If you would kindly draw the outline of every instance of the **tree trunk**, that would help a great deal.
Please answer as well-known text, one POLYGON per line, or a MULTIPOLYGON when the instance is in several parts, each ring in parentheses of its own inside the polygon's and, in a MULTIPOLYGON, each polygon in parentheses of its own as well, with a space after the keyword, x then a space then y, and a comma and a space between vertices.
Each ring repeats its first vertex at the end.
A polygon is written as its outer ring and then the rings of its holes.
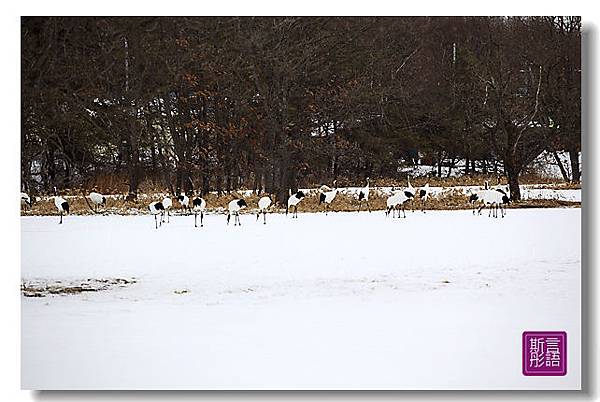
POLYGON ((204 174, 202 178, 202 188, 201 195, 205 195, 209 193, 210 191, 210 180, 208 175, 206 174, 204 174))
POLYGON ((258 174, 256 173, 256 169, 254 169, 254 175, 253 180, 252 193, 259 196, 260 192, 258 188, 259 187, 258 182, 258 174))
POLYGON ((572 182, 576 183, 580 182, 581 177, 581 173, 579 161, 579 152, 577 148, 572 148, 570 149, 569 150, 569 156, 571 165, 572 181, 572 182))
POLYGON ((141 170, 139 164, 140 164, 139 153, 139 149, 135 140, 131 147, 131 154, 128 166, 129 176, 129 192, 133 194, 137 194, 141 179, 140 176, 141 170))
POLYGON ((180 164, 178 164, 177 167, 176 171, 175 190, 178 196, 181 191, 182 187, 183 176, 183 172, 180 164))
POLYGON ((267 182, 266 192, 273 194, 275 193, 275 180, 276 170, 275 168, 272 164, 270 167, 270 173, 267 182))
POLYGON ((189 167, 186 163, 182 172, 182 185, 184 193, 188 195, 193 195, 194 189, 192 178, 189 167))
POLYGON ((520 170, 515 167, 514 161, 509 158, 505 158, 505 168, 508 179, 509 188, 510 192, 510 197, 511 201, 521 201, 521 196, 519 182, 519 178, 520 170))
POLYGON ((552 153, 555 160, 558 166, 565 182, 569 182, 570 180, 569 176, 556 150, 552 150, 552 153))
POLYGON ((184 171, 183 175, 184 185, 183 185, 185 193, 191 197, 194 193, 194 187, 191 173, 190 172, 189 166, 186 165, 186 169, 184 171))
POLYGON ((512 174, 514 175, 509 175, 508 179, 510 192, 510 197, 511 201, 519 201, 521 200, 521 196, 519 183, 519 179, 517 174, 512 174))
POLYGON ((276 196, 276 202, 284 206, 286 202, 289 195, 289 191, 295 192, 298 189, 296 188, 295 171, 289 165, 287 161, 283 163, 280 176, 280 184, 277 189, 276 196))
POLYGON ((216 183, 217 196, 219 197, 223 194, 222 187, 222 178, 221 174, 219 174, 215 177, 216 183))
POLYGON ((137 151, 132 152, 132 153, 130 162, 128 166, 129 176, 129 193, 136 194, 138 190, 140 182, 139 171, 139 152, 137 151))
POLYGON ((451 177, 452 171, 455 166, 456 162, 456 159, 454 158, 453 157, 449 167, 448 172, 446 177, 449 178, 451 177))

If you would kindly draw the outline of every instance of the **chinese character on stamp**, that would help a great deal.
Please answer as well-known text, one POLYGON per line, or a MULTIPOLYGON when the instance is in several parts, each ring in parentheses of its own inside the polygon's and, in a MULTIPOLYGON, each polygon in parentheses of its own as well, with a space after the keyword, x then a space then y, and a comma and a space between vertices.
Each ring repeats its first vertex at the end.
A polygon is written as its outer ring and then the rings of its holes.
POLYGON ((526 376, 564 376, 566 373, 567 343, 566 332, 556 331, 525 331, 522 338, 523 368, 523 374, 526 376))

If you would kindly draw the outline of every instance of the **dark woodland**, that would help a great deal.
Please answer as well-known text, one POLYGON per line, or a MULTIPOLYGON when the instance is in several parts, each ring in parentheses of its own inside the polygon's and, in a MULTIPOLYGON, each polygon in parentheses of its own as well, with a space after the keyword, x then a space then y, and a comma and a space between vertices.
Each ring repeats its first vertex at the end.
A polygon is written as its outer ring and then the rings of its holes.
POLYGON ((512 199, 519 200, 519 176, 541 152, 569 152, 573 182, 580 181, 579 154, 581 141, 581 21, 579 17, 378 17, 259 17, 63 17, 23 17, 21 28, 21 177, 24 190, 33 193, 83 186, 104 175, 119 177, 133 196, 145 180, 157 183, 172 192, 223 192, 243 188, 274 194, 277 201, 285 200, 290 189, 341 180, 359 186, 365 177, 401 179, 398 167, 418 163, 441 166, 464 160, 464 175, 483 173, 495 165, 509 182, 512 199))

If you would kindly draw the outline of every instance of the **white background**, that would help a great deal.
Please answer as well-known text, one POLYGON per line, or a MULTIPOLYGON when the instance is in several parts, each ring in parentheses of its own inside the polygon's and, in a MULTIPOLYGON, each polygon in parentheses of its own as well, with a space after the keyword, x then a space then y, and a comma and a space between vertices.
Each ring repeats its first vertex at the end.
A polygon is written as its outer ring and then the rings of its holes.
POLYGON ((1 21, 2 83, 2 122, 0 155, 1 196, 2 206, 0 249, 0 323, 0 395, 3 401, 58 400, 128 400, 149 399, 158 401, 178 399, 187 400, 279 400, 283 399, 304 400, 396 400, 401 399, 444 400, 463 400, 488 398, 499 400, 571 400, 575 399, 598 400, 598 394, 596 382, 598 353, 597 311, 598 267, 596 255, 598 217, 596 212, 598 168, 593 156, 600 155, 596 121, 598 84, 594 73, 599 70, 597 64, 599 15, 592 2, 576 1, 548 1, 527 3, 521 0, 506 0, 498 2, 433 1, 343 1, 305 0, 287 3, 281 2, 234 1, 222 2, 186 2, 149 0, 134 2, 107 0, 87 2, 51 1, 30 1, 26 4, 10 0, 2 3, 1 21), (20 15, 136 15, 150 15, 450 15, 583 15, 583 102, 584 106, 583 165, 585 179, 583 224, 584 330, 588 330, 583 353, 589 360, 584 360, 584 392, 503 392, 449 392, 445 393, 405 392, 351 393, 205 393, 184 392, 176 393, 145 392, 113 393, 76 392, 68 393, 41 393, 20 391, 20 225, 18 200, 20 160, 20 15))

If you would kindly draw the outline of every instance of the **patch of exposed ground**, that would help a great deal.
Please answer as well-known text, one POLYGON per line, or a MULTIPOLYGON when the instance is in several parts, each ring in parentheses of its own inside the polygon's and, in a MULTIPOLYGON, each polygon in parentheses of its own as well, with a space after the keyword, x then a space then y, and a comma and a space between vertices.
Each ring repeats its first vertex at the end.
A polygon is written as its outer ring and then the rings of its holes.
POLYGON ((54 280, 23 280, 21 286, 21 292, 24 297, 44 297, 52 295, 73 295, 88 292, 97 292, 106 291, 116 287, 124 287, 137 283, 137 278, 101 278, 99 279, 90 278, 83 280, 72 280, 68 281, 54 280))

